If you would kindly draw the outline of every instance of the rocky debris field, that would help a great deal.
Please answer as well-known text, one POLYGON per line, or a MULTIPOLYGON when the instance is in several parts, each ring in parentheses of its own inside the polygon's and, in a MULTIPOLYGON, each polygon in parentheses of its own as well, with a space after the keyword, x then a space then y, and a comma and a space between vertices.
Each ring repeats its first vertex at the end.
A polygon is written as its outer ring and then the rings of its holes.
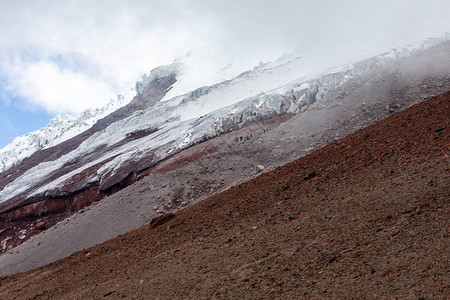
POLYGON ((0 295, 5 299, 74 299, 161 298, 165 299, 188 298, 218 299, 229 298, 265 299, 270 298, 296 299, 303 298, 397 298, 432 299, 449 297, 450 254, 448 250, 450 193, 449 155, 450 127, 450 92, 402 111, 297 160, 172 214, 165 215, 138 229, 35 270, 0 278, 0 295))

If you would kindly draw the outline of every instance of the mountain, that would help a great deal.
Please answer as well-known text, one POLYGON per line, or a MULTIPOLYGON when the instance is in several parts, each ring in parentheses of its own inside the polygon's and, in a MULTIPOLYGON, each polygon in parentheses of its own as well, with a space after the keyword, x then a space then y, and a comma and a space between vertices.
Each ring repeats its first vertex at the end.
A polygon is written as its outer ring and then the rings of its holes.
POLYGON ((19 137, 13 138, 7 146, 0 150, 0 172, 2 172, 30 156, 37 151, 51 147, 71 138, 88 129, 94 125, 97 120, 104 117, 117 109, 124 104, 125 100, 124 96, 118 95, 116 99, 111 100, 105 107, 87 110, 76 116, 62 115, 58 115, 51 120, 47 126, 38 130, 19 137))
MULTIPOLYGON (((130 92, 123 96, 118 94, 117 99, 113 99, 104 107, 93 109, 89 109, 76 116, 64 115, 58 115, 51 120, 47 126, 35 131, 19 137, 13 138, 7 146, 0 150, 0 173, 27 158, 37 151, 49 148, 68 140, 84 132, 89 129, 100 120, 111 114, 130 102, 130 92)), ((135 90, 136 96, 143 97, 146 92, 145 87, 150 87, 150 82, 157 78, 164 77, 175 72, 179 65, 175 64, 169 66, 162 66, 152 70, 148 76, 144 74, 141 81, 136 82, 135 90)), ((132 109, 143 109, 144 107, 137 106, 132 109)))
MULTIPOLYGON (((228 94, 214 94, 215 109, 252 97, 260 93, 269 92, 294 81, 317 78, 326 73, 335 73, 333 69, 340 70, 347 69, 348 74, 343 74, 347 78, 366 70, 372 69, 373 67, 399 58, 408 56, 417 51, 449 39, 450 33, 438 39, 430 39, 422 44, 392 50, 388 53, 362 61, 354 65, 341 66, 331 65, 322 57, 315 57, 312 53, 306 57, 296 54, 285 55, 275 62, 265 64, 261 63, 251 71, 245 72, 235 79, 210 87, 204 87, 194 91, 198 96, 212 90, 216 91, 231 83, 231 88, 227 86, 228 94), (224 103, 225 98, 228 102, 224 103)), ((50 121, 46 127, 11 140, 7 146, 0 150, 0 173, 27 158, 37 151, 49 148, 67 140, 81 133, 90 128, 99 120, 121 107, 130 102, 130 93, 126 93, 126 97, 119 95, 108 103, 105 107, 87 110, 76 116, 58 115, 50 121)), ((172 65, 158 67, 151 71, 148 76, 144 74, 141 81, 136 82, 135 89, 137 96, 146 93, 145 89, 154 79, 164 77, 170 74, 182 73, 182 62, 177 62, 172 65)), ((185 89, 193 86, 186 82, 176 82, 162 100, 167 100, 191 91, 185 89)), ((318 91, 319 86, 316 82, 316 88, 311 91, 313 95, 307 95, 306 103, 315 102, 315 93, 319 99, 327 92, 323 90, 318 91)), ((342 78, 337 78, 337 83, 342 82, 342 78)), ((293 91, 298 93, 299 85, 293 91)), ((328 88, 322 86, 322 90, 328 88)), ((187 78, 182 78, 187 82, 187 78)))
MULTIPOLYGON (((450 92, 416 105, 328 145, 308 155, 175 213, 165 214, 139 229, 79 252, 36 270, 1 278, 0 294, 7 299, 56 298, 66 299, 83 298, 219 298, 265 298, 299 299, 306 298, 399 298, 424 299, 445 298, 448 293, 448 268, 450 259, 448 249, 449 174, 448 143, 450 137, 449 122, 450 92)), ((60 233, 47 242, 58 243, 79 226, 85 226, 84 239, 96 226, 80 223, 87 212, 59 226, 60 233)), ((360 91, 383 93, 377 87, 384 79, 374 79, 375 74, 389 75, 385 67, 369 74, 373 85, 360 87, 360 91)), ((40 244, 34 240, 34 250, 51 256, 55 254, 46 248, 50 244, 40 244)), ((153 192, 149 185, 135 185, 133 189, 143 191, 148 198, 153 192)), ((405 87, 398 81, 398 86, 388 98, 401 96, 396 94, 405 87)), ((105 209, 104 201, 114 202, 120 199, 106 199, 93 208, 105 209)), ((378 102, 366 93, 367 106, 378 102)), ((122 204, 140 196, 139 192, 128 197, 122 204)), ((351 87, 364 81, 360 78, 346 86, 351 87)), ((26 264, 28 258, 10 266, 26 264)), ((19 246, 16 256, 26 250, 19 246)), ((109 225, 120 222, 122 218, 116 218, 109 225)), ((422 94, 412 93, 412 97, 421 98, 422 94)), ((321 113, 324 109, 310 111, 314 114, 321 113)), ((351 94, 342 100, 351 101, 351 94)), ((292 123, 282 127, 286 131, 292 123)), ((415 90, 416 84, 407 90, 415 90)))
MULTIPOLYGON (((397 49, 363 61, 330 69, 327 65, 313 71, 305 67, 311 63, 304 56, 287 56, 274 63, 263 64, 230 80, 168 99, 168 93, 177 87, 180 68, 178 63, 156 69, 136 85, 137 94, 130 103, 96 122, 91 128, 55 146, 36 152, 27 159, 0 173, 0 235, 3 251, 10 249, 41 230, 50 226, 88 205, 120 190, 159 170, 173 170, 221 148, 226 137, 228 142, 241 137, 246 141, 249 136, 259 137, 263 128, 271 128, 295 115, 306 117, 321 113, 326 125, 317 125, 314 120, 304 124, 312 132, 319 133, 323 131, 323 126, 333 127, 333 123, 327 120, 339 112, 346 116, 333 122, 341 122, 340 127, 351 126, 330 139, 342 136, 373 122, 388 112, 411 105, 416 99, 407 99, 403 94, 398 105, 372 96, 367 98, 378 100, 372 103, 353 97, 355 90, 370 89, 363 85, 346 89, 342 88, 343 84, 385 66, 391 66, 397 73, 391 76, 400 83, 384 82, 388 75, 378 74, 377 83, 389 92, 400 92, 410 84, 420 84, 421 95, 428 97, 431 93, 447 89, 448 42, 429 48, 439 40, 431 40, 419 47, 397 49), (361 106, 367 106, 364 112, 377 111, 373 119, 367 116, 354 120, 361 106), (428 73, 414 66, 430 66, 428 73), (330 98, 326 96, 335 90, 339 93, 330 98), (192 153, 197 146, 204 147, 201 151, 192 153), (423 59, 419 65, 411 63, 423 59), (418 69, 420 74, 413 75, 418 69)), ((193 191, 185 200, 183 187, 181 193, 183 197, 174 195, 171 203, 163 203, 164 210, 176 209, 207 195, 207 191, 193 191)), ((240 175, 228 183, 229 178, 223 178, 224 183, 216 184, 209 192, 243 181, 247 170, 240 170, 240 175)), ((164 190, 168 192, 164 199, 177 193, 177 174, 172 174, 174 178, 164 190)), ((298 128, 289 139, 276 139, 274 149, 264 149, 269 153, 277 152, 280 145, 294 140, 294 133, 298 135, 298 128)), ((307 139, 312 142, 304 148, 306 153, 327 140, 307 139)), ((254 159, 246 154, 246 158, 241 158, 240 164, 255 163, 254 159)), ((266 165, 283 162, 274 155, 266 165)), ((232 146, 244 148, 243 143, 237 143, 232 146)))

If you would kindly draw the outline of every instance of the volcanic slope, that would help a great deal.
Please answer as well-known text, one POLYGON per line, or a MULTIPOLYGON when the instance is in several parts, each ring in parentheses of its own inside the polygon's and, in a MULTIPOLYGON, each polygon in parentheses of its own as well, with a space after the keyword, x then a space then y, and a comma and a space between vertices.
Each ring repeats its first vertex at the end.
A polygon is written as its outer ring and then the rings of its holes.
MULTIPOLYGON (((371 124, 397 111, 404 109, 431 97, 450 90, 450 69, 449 42, 397 62, 393 65, 387 65, 351 79, 313 105, 308 106, 307 110, 287 120, 290 116, 284 115, 277 118, 256 123, 196 145, 172 157, 149 170, 150 174, 139 181, 79 212, 34 236, 0 256, 0 276, 27 271, 68 256, 77 251, 96 245, 137 228, 149 222, 154 217, 166 212, 174 212, 178 209, 197 202, 230 187, 246 181, 256 176, 256 165, 263 165, 266 171, 290 162, 325 145, 371 124), (243 136, 253 134, 253 139, 237 143, 233 141, 236 136, 243 136), (269 134, 263 134, 263 128, 269 128, 269 134)), ((2 247, 8 246, 9 236, 0 243, 2 247)), ((17 241, 23 233, 18 230, 17 241)), ((0 234, 9 235, 8 231, 0 234)))
POLYGON ((0 294, 2 299, 55 298, 61 299, 116 298, 244 298, 279 298, 290 299, 327 297, 332 298, 449 298, 450 270, 449 236, 450 180, 449 172, 450 112, 450 91, 389 117, 297 160, 172 214, 162 216, 156 222, 38 269, 0 279, 0 294))

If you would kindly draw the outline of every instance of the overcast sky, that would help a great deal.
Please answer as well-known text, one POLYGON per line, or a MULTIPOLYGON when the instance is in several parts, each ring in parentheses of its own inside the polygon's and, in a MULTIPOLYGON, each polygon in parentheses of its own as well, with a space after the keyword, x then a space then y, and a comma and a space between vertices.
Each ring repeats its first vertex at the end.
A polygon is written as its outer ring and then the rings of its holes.
POLYGON ((216 70, 232 62, 234 72, 244 71, 259 63, 277 59, 282 54, 293 51, 325 50, 338 59, 339 53, 386 49, 439 36, 450 30, 450 2, 446 0, 292 0, 145 0, 105 0, 87 1, 65 0, 0 0, 0 148, 6 145, 9 139, 44 126, 57 113, 75 114, 90 107, 103 105, 118 94, 126 93, 144 73, 159 65, 172 63, 174 59, 190 54, 193 72, 200 82, 210 83, 216 70))

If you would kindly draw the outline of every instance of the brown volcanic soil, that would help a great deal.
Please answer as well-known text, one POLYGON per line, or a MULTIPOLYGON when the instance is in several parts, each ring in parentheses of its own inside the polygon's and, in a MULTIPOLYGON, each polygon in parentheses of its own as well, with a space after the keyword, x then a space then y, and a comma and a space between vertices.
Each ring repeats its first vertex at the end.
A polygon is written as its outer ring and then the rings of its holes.
POLYGON ((314 298, 448 298, 450 279, 449 225, 450 191, 449 161, 450 139, 449 92, 383 120, 293 162, 180 211, 171 216, 41 268, 24 273, 0 278, 0 294, 3 299, 57 299, 176 298, 281 298, 285 299, 314 298))
MULTIPOLYGON (((370 124, 432 96, 446 92, 450 89, 450 41, 431 48, 412 56, 370 71, 346 82, 318 102, 303 108, 302 112, 289 119, 289 115, 258 122, 192 147, 159 164, 154 168, 132 173, 118 184, 104 192, 94 186, 62 197, 59 190, 52 190, 49 195, 39 199, 29 199, 29 202, 44 200, 0 215, 0 253, 5 252, 0 258, 0 275, 28 270, 67 256, 74 252, 107 240, 139 227, 161 213, 176 210, 206 198, 211 195, 255 177, 257 165, 263 165, 267 171, 283 165, 370 124), (254 137, 249 141, 237 143, 233 139, 239 135, 244 136, 252 133, 254 137), (37 225, 43 223, 51 230, 37 229, 37 225), (263 135, 263 128, 270 128, 269 134, 263 135), (100 202, 93 202, 109 195, 100 202)), ((84 187, 87 178, 80 174, 79 180, 74 181, 63 190, 72 191, 84 187)), ((120 174, 125 175, 136 166, 132 164, 122 169, 120 174)), ((135 138, 147 132, 139 132, 135 138)), ((98 150, 91 155, 99 155, 98 150)), ((121 179, 114 176, 113 181, 121 179)), ((18 203, 7 203, 14 206, 18 203)), ((6 209, 5 204, 0 210, 6 209)), ((78 164, 84 164, 82 159, 78 164)))

